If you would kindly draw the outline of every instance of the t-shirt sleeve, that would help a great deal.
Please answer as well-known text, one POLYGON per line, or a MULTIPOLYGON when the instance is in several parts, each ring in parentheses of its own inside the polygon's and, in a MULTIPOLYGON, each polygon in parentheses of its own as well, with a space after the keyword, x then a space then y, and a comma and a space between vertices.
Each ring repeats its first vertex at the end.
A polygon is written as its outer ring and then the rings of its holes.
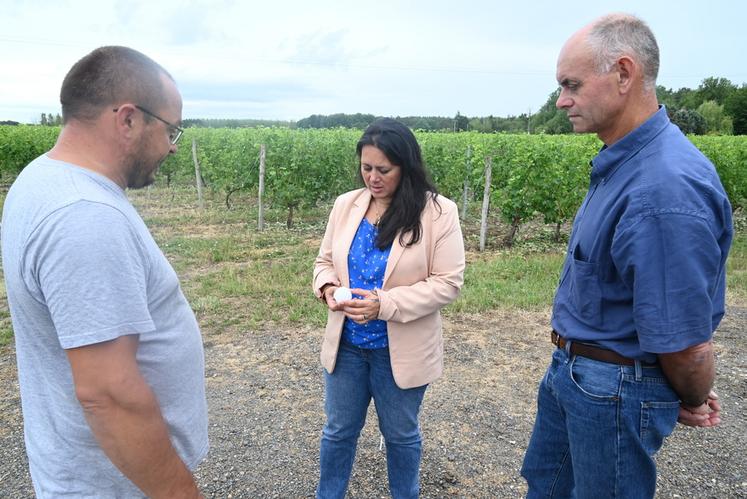
POLYGON ((633 291, 634 318, 641 349, 653 353, 667 353, 681 351, 689 347, 709 340, 713 332, 712 321, 714 310, 714 291, 723 277, 720 272, 721 250, 707 220, 694 214, 669 212, 645 217, 615 237, 613 244, 613 258, 620 274, 626 283, 633 291))
POLYGON ((58 210, 44 220, 34 232, 28 242, 23 263, 24 281, 33 295, 47 306, 62 348, 68 349, 111 340, 124 335, 147 333, 155 329, 148 307, 147 282, 150 265, 141 240, 123 213, 110 206, 96 202, 80 201, 58 210))

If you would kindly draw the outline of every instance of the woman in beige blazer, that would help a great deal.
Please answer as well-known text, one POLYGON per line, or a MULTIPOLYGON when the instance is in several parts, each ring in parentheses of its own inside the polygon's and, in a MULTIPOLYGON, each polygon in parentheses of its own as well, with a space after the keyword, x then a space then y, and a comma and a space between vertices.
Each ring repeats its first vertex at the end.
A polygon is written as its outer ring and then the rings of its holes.
POLYGON ((365 187, 342 195, 335 201, 315 265, 313 286, 316 295, 328 305, 328 319, 320 357, 325 371, 325 411, 327 418, 321 442, 318 498, 344 498, 354 459, 357 440, 364 423, 369 403, 373 397, 379 420, 379 427, 386 443, 387 463, 390 492, 394 498, 418 497, 421 442, 418 414, 426 386, 442 374, 443 345, 440 309, 455 300, 463 282, 464 251, 456 204, 437 194, 425 171, 419 146, 412 132, 404 125, 392 119, 381 119, 369 126, 357 144, 361 177, 365 187), (342 288, 352 288, 353 299, 345 299, 342 288))

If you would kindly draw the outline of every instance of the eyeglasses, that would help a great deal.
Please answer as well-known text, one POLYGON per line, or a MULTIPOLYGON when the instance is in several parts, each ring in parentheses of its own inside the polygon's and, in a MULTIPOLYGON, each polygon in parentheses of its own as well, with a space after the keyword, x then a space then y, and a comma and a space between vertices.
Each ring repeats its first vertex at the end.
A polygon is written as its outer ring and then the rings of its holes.
MULTIPOLYGON (((172 145, 177 144, 184 131, 183 129, 175 125, 155 114, 143 107, 139 105, 135 105, 134 107, 146 114, 166 124, 169 128, 169 140, 172 145)), ((112 110, 116 112, 120 109, 116 108, 112 110)))

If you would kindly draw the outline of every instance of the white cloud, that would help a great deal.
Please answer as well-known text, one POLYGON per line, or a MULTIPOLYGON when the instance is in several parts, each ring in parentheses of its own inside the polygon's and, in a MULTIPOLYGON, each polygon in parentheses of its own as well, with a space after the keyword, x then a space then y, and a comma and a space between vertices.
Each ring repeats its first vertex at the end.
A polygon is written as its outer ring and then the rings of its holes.
MULTIPOLYGON (((572 32, 601 13, 621 8, 615 1, 576 1, 571 8, 546 0, 523 2, 416 0, 410 1, 380 0, 376 2, 302 1, 245 2, 237 0, 120 0, 62 0, 39 2, 0 0, 0 49, 3 71, 0 80, 0 119, 35 120, 41 112, 57 112, 59 87, 69 66, 96 46, 116 44, 131 46, 154 58, 171 72, 185 94, 184 117, 242 117, 298 119, 313 113, 356 112, 390 115, 453 115, 458 110, 465 115, 516 115, 541 106, 555 86, 554 67, 559 47, 572 32)), ((715 0, 707 10, 694 0, 681 0, 677 8, 644 0, 630 0, 624 7, 646 19, 657 34, 662 50, 661 84, 672 87, 695 86, 707 76, 725 76, 740 84, 747 76, 738 64, 744 44, 741 24, 746 8, 742 3, 715 0)))

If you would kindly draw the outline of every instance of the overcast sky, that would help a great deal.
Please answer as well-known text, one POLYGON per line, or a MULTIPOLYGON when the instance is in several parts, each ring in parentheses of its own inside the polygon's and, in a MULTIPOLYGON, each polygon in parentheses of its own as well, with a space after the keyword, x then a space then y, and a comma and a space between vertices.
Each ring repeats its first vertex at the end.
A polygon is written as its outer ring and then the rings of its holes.
POLYGON ((458 111, 467 116, 508 116, 537 110, 555 88, 555 62, 560 47, 575 30, 601 14, 621 10, 641 16, 652 27, 661 48, 660 84, 670 88, 697 87, 704 77, 721 76, 739 84, 747 81, 745 62, 747 3, 741 0, 619 1, 478 1, 404 0, 346 1, 130 0, 0 0, 0 119, 37 123, 42 112, 59 113, 59 86, 72 64, 99 45, 126 45, 142 51, 163 65, 175 78, 184 98, 183 118, 255 118, 296 120, 309 115, 358 112, 392 116, 423 115, 453 116, 458 111))

